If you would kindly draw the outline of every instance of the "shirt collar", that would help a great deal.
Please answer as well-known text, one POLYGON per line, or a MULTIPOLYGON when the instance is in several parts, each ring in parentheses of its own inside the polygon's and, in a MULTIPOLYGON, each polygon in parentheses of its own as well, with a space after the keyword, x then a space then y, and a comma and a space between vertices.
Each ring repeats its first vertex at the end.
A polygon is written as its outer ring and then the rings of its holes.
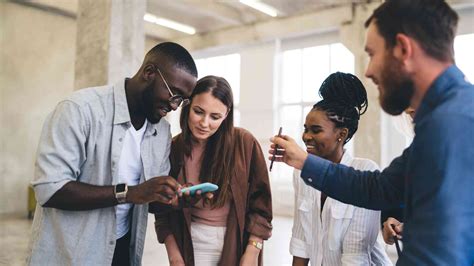
MULTIPOLYGON (((114 124, 120 124, 127 123, 128 126, 132 126, 131 121, 125 90, 125 84, 126 78, 122 81, 117 83, 113 86, 114 96, 114 124)), ((159 130, 167 123, 165 118, 163 116, 157 124, 146 123, 146 128, 145 135, 151 135, 156 136, 159 130)))
POLYGON ((114 100, 114 124, 120 124, 128 122, 131 122, 127 101, 125 90, 125 80, 122 80, 122 81, 115 84, 113 88, 114 100))
POLYGON ((350 166, 352 162, 353 158, 349 153, 350 152, 346 152, 348 151, 344 149, 343 156, 342 156, 340 164, 348 166, 350 166))
POLYGON ((464 75, 458 67, 454 65, 452 65, 449 67, 435 79, 423 98, 419 108, 416 113, 414 120, 415 124, 437 106, 442 99, 445 94, 450 91, 453 86, 466 81, 464 75))

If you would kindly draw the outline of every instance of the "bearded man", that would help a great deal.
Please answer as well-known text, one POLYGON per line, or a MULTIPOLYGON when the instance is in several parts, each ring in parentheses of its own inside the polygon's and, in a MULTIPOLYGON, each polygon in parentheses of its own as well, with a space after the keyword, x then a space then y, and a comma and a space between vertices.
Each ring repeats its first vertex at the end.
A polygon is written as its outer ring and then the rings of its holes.
MULTIPOLYGON (((348 204, 376 210, 389 209, 404 205, 403 250, 396 265, 474 265, 474 203, 474 144, 472 140, 474 133, 474 86, 465 80, 463 73, 455 66, 453 46, 458 17, 444 0, 387 0, 377 8, 365 24, 367 29, 365 50, 371 58, 365 74, 378 86, 380 103, 383 110, 392 115, 397 115, 410 106, 415 109, 415 137, 411 145, 383 171, 358 171, 340 164, 335 164, 313 155, 309 155, 288 136, 273 137, 270 154, 276 153, 276 161, 281 161, 302 170, 301 177, 305 183, 323 192, 328 196, 348 204)), ((401 238, 401 228, 395 226, 394 237, 401 238)))

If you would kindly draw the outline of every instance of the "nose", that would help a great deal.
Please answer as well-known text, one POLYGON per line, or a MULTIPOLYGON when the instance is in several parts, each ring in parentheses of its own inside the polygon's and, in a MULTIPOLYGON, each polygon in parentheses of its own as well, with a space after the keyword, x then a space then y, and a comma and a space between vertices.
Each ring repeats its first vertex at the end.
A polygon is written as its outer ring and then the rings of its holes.
POLYGON ((201 120, 200 121, 200 126, 204 128, 207 128, 209 123, 209 119, 208 116, 203 116, 201 120))
POLYGON ((369 78, 371 77, 370 63, 369 63, 366 69, 365 74, 366 77, 369 78))
POLYGON ((302 139, 304 143, 305 142, 308 141, 310 137, 309 137, 307 133, 303 133, 302 135, 302 139))
POLYGON ((370 60, 369 62, 366 69, 365 74, 366 77, 372 79, 373 77, 373 75, 372 64, 370 60))

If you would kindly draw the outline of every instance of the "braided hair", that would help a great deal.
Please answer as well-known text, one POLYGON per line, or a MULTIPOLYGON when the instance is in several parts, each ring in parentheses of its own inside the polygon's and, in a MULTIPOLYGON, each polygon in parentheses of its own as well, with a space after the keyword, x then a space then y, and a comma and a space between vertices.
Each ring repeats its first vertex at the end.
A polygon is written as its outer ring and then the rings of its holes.
POLYGON ((360 116, 366 112, 368 105, 367 93, 361 81, 354 75, 346 73, 336 72, 327 77, 322 84, 319 90, 319 94, 322 99, 314 105, 312 110, 320 110, 325 112, 330 121, 334 123, 336 128, 348 128, 348 135, 344 143, 345 144, 349 141, 357 130, 360 116))

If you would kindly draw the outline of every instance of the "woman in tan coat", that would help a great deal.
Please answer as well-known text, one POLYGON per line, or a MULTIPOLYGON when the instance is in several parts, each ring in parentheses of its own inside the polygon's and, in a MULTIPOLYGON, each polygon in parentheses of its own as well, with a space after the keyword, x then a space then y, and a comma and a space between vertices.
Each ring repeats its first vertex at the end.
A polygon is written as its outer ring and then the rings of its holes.
POLYGON ((271 195, 267 168, 261 148, 255 138, 246 130, 233 127, 233 98, 230 86, 224 78, 208 76, 199 80, 190 99, 190 104, 182 108, 180 120, 182 132, 173 139, 170 156, 171 166, 170 175, 174 177, 182 184, 197 184, 207 182, 216 183, 219 187, 210 200, 206 197, 196 202, 181 202, 173 208, 155 204, 150 204, 150 211, 155 213, 155 226, 159 242, 165 243, 171 265, 262 265, 262 255, 263 241, 270 237, 272 228, 271 222, 272 218, 271 195))

